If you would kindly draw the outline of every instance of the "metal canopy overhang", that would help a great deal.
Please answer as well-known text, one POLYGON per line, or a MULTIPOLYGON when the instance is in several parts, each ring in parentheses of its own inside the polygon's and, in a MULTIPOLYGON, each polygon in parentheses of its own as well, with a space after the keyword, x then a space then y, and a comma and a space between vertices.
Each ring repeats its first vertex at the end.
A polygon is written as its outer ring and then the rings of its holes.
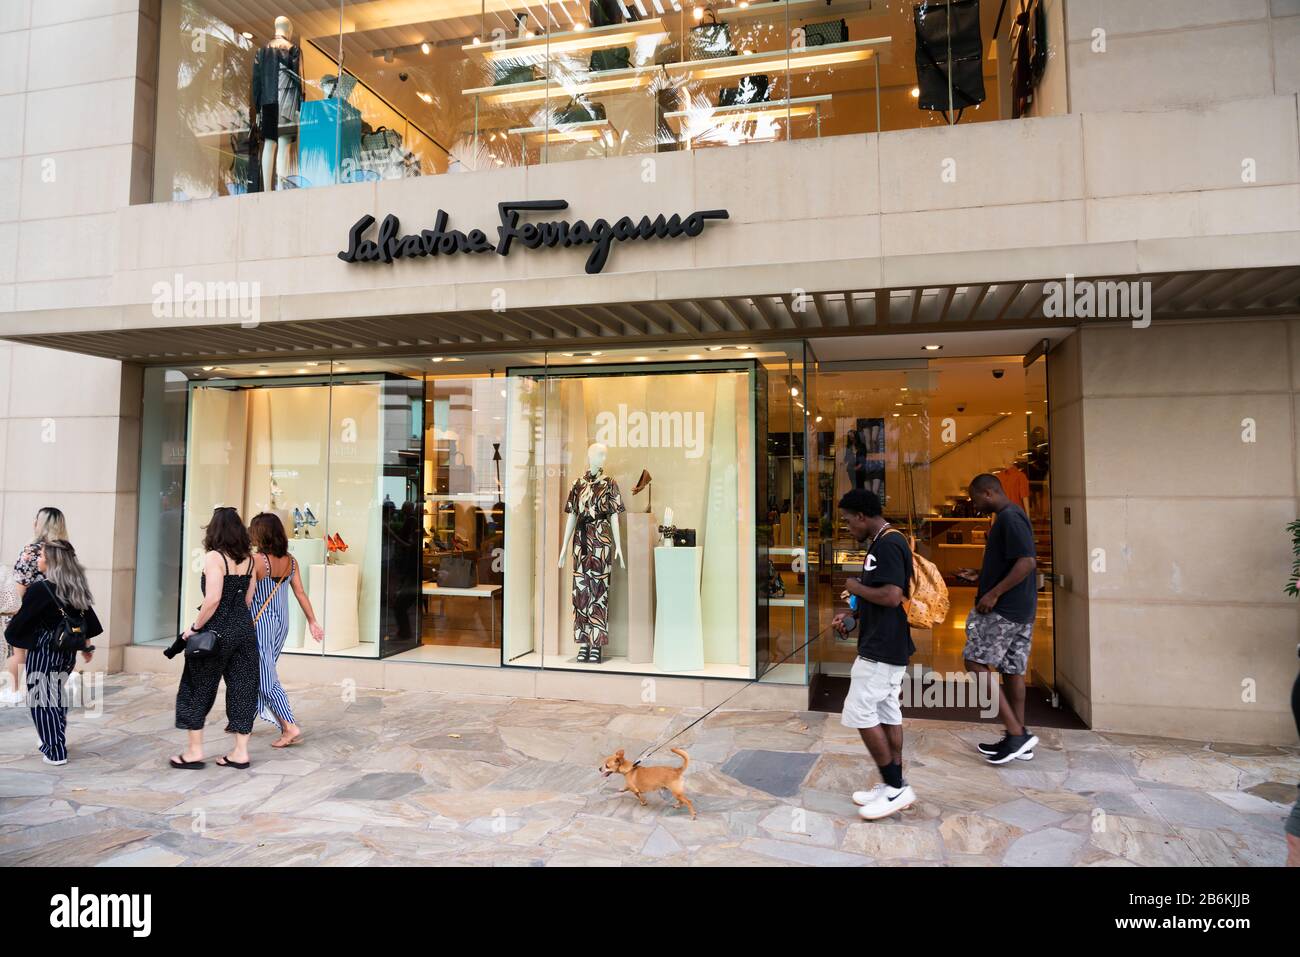
MULTIPOLYGON (((767 341, 792 338, 1072 326, 1088 321, 1116 322, 1124 317, 1054 316, 1045 312, 1046 284, 1060 278, 1044 280, 744 297, 703 298, 519 309, 387 315, 362 318, 268 321, 247 329, 235 323, 17 335, 4 337, 17 342, 147 365, 280 359, 319 359, 433 352, 484 352, 544 349, 595 341, 611 346, 655 341, 728 340, 767 341)), ((1300 314, 1300 266, 1286 266, 1076 278, 1075 284, 1149 282, 1152 320, 1248 318, 1300 314)))

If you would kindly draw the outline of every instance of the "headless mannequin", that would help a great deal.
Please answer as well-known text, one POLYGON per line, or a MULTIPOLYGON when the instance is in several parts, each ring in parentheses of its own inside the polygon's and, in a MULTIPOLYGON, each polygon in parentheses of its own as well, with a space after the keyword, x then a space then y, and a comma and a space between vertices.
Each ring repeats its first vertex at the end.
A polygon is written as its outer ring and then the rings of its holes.
MULTIPOLYGON (((573 513, 569 513, 567 520, 559 557, 558 568, 564 568, 579 517, 573 513)), ((607 456, 607 446, 596 442, 588 448, 589 472, 598 476, 603 469, 607 456)), ((617 516, 612 516, 610 522, 616 557, 621 567, 626 568, 621 550, 621 540, 617 516)))
MULTIPOLYGON (((283 182, 290 172, 290 167, 296 135, 296 116, 293 127, 281 126, 278 137, 267 137, 263 140, 261 161, 263 190, 268 191, 274 188, 283 188, 283 182)), ((280 16, 275 19, 275 36, 266 46, 282 49, 292 48, 293 25, 287 17, 280 16)))

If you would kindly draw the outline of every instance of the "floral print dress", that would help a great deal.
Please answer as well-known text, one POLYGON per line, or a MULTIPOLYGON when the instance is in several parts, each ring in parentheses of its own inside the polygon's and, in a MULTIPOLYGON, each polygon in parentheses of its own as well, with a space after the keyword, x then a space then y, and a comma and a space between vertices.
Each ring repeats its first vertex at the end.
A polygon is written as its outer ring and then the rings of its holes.
POLYGON ((602 470, 587 471, 574 482, 565 504, 565 513, 578 516, 572 544, 573 575, 572 588, 572 602, 574 614, 574 637, 579 644, 602 647, 608 643, 609 580, 614 558, 614 549, 611 520, 616 521, 616 514, 626 510, 616 481, 602 470))

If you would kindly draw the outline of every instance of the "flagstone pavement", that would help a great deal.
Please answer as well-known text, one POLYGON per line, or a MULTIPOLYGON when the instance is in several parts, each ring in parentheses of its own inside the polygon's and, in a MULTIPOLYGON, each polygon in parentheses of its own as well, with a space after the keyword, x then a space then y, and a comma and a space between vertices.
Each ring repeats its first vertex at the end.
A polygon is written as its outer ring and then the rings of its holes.
MULTIPOLYGON (((337 687, 300 685, 288 689, 307 737, 285 752, 269 748, 275 729, 259 721, 252 744, 252 770, 175 771, 165 764, 184 739, 173 727, 174 677, 121 673, 105 679, 102 714, 74 711, 70 719, 71 763, 58 769, 41 763, 27 710, 0 707, 0 864, 5 865, 935 865, 1279 865, 1285 858, 1283 823, 1300 777, 1298 749, 1224 744, 1077 731, 1044 730, 1035 760, 995 769, 973 750, 989 728, 957 722, 911 721, 906 725, 906 774, 920 797, 913 809, 883 822, 859 822, 847 794, 874 781, 862 744, 834 715, 798 712, 719 711, 672 743, 689 751, 688 791, 700 814, 694 821, 662 794, 650 794, 645 808, 596 771, 599 760, 621 747, 633 756, 697 718, 700 711, 417 692, 358 691, 350 702, 337 687)), ((220 702, 206 732, 210 758, 219 755, 227 742, 220 702)), ((677 763, 676 756, 661 750, 648 763, 677 763)))

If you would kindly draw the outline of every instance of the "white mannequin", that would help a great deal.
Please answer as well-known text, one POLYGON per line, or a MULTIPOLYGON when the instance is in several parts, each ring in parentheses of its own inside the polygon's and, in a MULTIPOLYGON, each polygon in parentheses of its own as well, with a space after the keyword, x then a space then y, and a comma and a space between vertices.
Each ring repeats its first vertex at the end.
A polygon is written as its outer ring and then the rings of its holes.
MULTIPOLYGON (((281 184, 289 174, 295 135, 284 133, 282 128, 278 139, 267 139, 263 142, 261 162, 263 190, 269 191, 274 188, 282 188, 281 184)), ((293 25, 286 16, 277 16, 274 25, 275 37, 267 44, 282 47, 292 46, 293 25)))
MULTIPOLYGON (((594 475, 599 475, 607 459, 608 449, 603 443, 593 443, 588 450, 589 471, 594 475)), ((567 520, 557 567, 564 568, 572 539, 576 529, 578 518, 577 514, 569 513, 567 520)), ((609 517, 615 554, 621 568, 626 568, 622 553, 618 516, 614 514, 609 517)))

